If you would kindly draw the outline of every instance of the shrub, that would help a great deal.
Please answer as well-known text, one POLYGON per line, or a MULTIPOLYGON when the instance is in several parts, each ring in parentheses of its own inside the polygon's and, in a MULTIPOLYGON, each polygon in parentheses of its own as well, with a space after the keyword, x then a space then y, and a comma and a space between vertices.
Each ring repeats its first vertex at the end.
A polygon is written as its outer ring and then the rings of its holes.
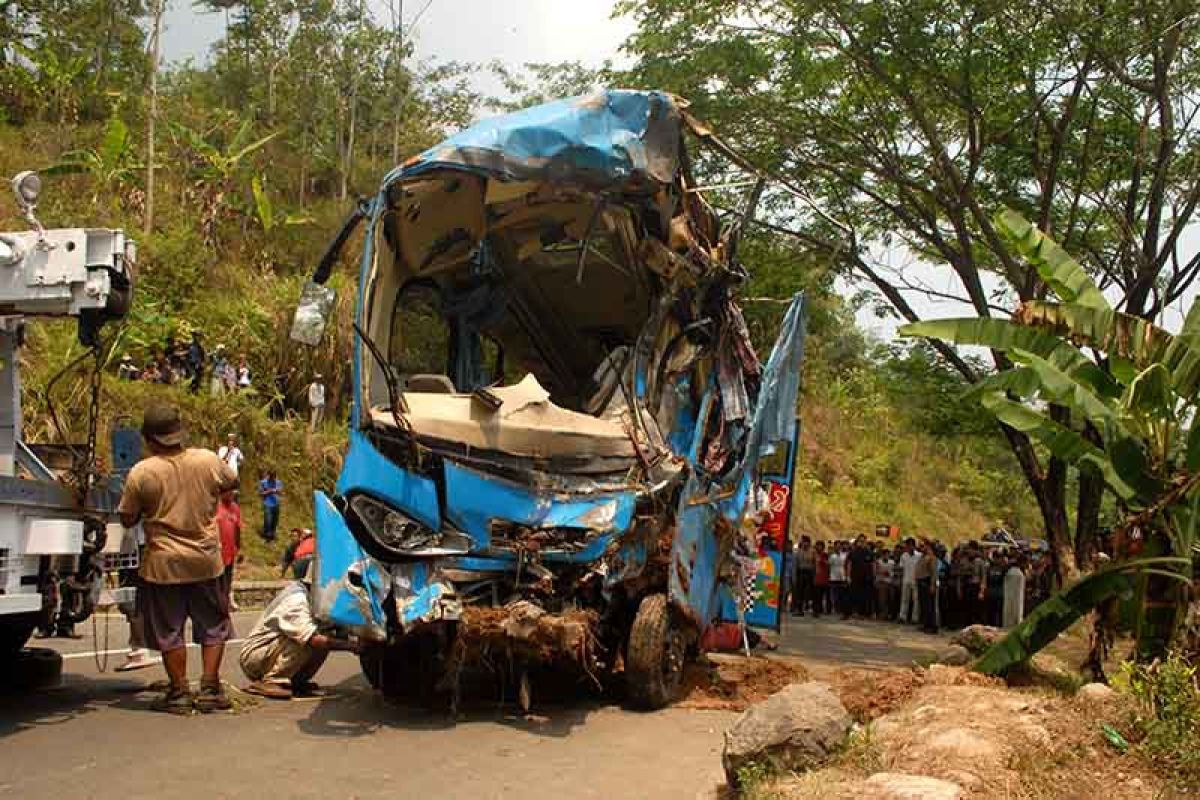
POLYGON ((1132 726, 1142 748, 1163 770, 1164 774, 1174 773, 1181 785, 1195 785, 1200 779, 1200 667, 1190 663, 1180 653, 1170 653, 1166 659, 1146 664, 1124 663, 1113 682, 1136 701, 1132 726))

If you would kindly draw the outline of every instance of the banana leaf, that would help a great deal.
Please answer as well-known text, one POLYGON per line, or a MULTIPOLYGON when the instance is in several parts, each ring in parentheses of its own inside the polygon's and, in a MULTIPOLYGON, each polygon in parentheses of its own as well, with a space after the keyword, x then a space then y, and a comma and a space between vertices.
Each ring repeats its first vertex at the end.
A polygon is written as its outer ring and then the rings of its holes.
POLYGON ((1072 304, 1029 302, 1022 305, 1013 318, 1019 323, 1036 326, 1080 344, 1084 344, 1113 357, 1127 359, 1140 371, 1160 362, 1169 371, 1175 391, 1185 399, 1192 399, 1200 386, 1200 349, 1189 345, 1190 338, 1173 336, 1168 332, 1138 317, 1107 309, 1098 309, 1072 304))
MULTIPOLYGON (((990 675, 1000 675, 1030 658, 1053 641, 1079 619, 1110 598, 1131 595, 1134 590, 1134 578, 1139 571, 1162 566, 1171 566, 1190 569, 1190 558, 1168 557, 1137 559, 1112 565, 1083 578, 1039 605, 1003 639, 991 646, 974 665, 973 670, 990 675)), ((1182 574, 1170 573, 1182 582, 1187 580, 1182 574)))
MULTIPOLYGON (((986 318, 957 318, 913 323, 900 327, 900 336, 931 338, 961 345, 974 345, 1005 352, 1029 352, 1041 357, 1103 397, 1116 398, 1122 395, 1122 386, 1097 364, 1069 342, 1058 336, 1033 326, 1018 324, 1007 320, 986 318)), ((1012 391, 1020 397, 1030 397, 1036 388, 1036 381, 1031 383, 1029 371, 1010 369, 985 379, 978 385, 984 392, 989 387, 994 390, 1012 391)))
POLYGON ((1042 398, 1050 402, 1065 406, 1081 417, 1087 419, 1103 432, 1106 442, 1129 437, 1129 433, 1124 427, 1116 411, 1093 393, 1090 388, 1053 364, 1035 354, 1015 350, 1011 355, 1013 360, 1031 369, 1039 378, 1042 398))
POLYGON ((1122 476, 1129 470, 1119 470, 1103 449, 1094 445, 1077 432, 1052 420, 1041 412, 1000 395, 989 395, 982 398, 981 404, 1001 422, 1028 435, 1046 447, 1054 455, 1078 468, 1097 470, 1112 491, 1127 502, 1132 501, 1140 492, 1122 476))
POLYGON ((995 223, 1000 232, 1008 238, 1018 252, 1036 269, 1043 281, 1065 302, 1097 309, 1110 309, 1109 303, 1082 266, 1057 244, 1017 212, 1006 210, 996 216, 995 223))

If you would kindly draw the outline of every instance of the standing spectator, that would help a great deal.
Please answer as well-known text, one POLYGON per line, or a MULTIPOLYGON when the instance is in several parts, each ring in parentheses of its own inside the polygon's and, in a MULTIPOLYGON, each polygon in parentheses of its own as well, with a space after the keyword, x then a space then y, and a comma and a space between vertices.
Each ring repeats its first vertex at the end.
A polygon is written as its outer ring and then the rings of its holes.
POLYGON ((263 519, 262 538, 268 542, 274 541, 276 534, 280 509, 280 497, 283 487, 282 482, 277 478, 274 470, 270 470, 264 473, 259 483, 259 494, 261 498, 263 507, 263 519))
POLYGON ((310 410, 310 431, 316 432, 324 418, 326 403, 326 388, 322 381, 321 373, 316 373, 312 381, 307 388, 307 397, 310 410))
POLYGON ((1006 572, 1003 587, 1003 602, 1002 625, 1005 629, 1014 627, 1022 622, 1025 614, 1025 589, 1026 579, 1025 572, 1027 565, 1023 554, 1018 554, 1006 572))
POLYGON ((885 548, 879 554, 874 562, 875 574, 876 610, 878 619, 889 620, 893 618, 893 585, 892 581, 895 565, 895 561, 890 552, 885 548))
POLYGON ((847 551, 846 544, 840 540, 834 543, 834 552, 829 555, 829 568, 833 610, 841 614, 843 619, 849 619, 850 611, 848 595, 847 562, 847 551))
POLYGON ((242 514, 234 491, 229 491, 222 494, 217 510, 217 524, 220 536, 224 573, 223 578, 227 595, 232 610, 238 610, 232 594, 233 573, 238 560, 241 547, 242 514))
POLYGON ((1030 567, 1028 583, 1029 589, 1029 603, 1028 608, 1034 608, 1049 597, 1052 593, 1053 589, 1051 577, 1050 560, 1043 551, 1038 551, 1033 553, 1030 567))
POLYGON ((202 341, 202 332, 197 330, 192 332, 192 339, 187 351, 187 366, 191 381, 189 390, 194 394, 198 393, 202 383, 207 357, 202 341))
POLYGON ((904 552, 900 557, 901 576, 899 622, 907 624, 920 622, 920 601, 917 594, 916 567, 921 558, 921 554, 917 552, 915 540, 910 538, 905 541, 904 552))
POLYGON ((315 554, 315 538, 312 530, 307 528, 293 528, 292 533, 293 537, 281 560, 281 576, 285 575, 290 568, 295 579, 302 580, 307 575, 313 558, 315 554))
POLYGON ((816 543, 814 551, 814 579, 812 608, 814 617, 819 617, 824 613, 829 613, 829 603, 830 579, 829 558, 824 540, 816 543))
POLYGON ((1004 583, 1006 574, 1008 570, 1007 558, 1004 552, 998 548, 993 551, 991 559, 987 566, 985 603, 986 615, 986 625, 999 628, 1002 624, 1004 599, 1004 583))
POLYGON ((224 352, 225 348, 223 344, 218 344, 215 349, 212 359, 212 372, 210 380, 210 392, 212 396, 219 396, 224 394, 226 389, 225 380, 228 362, 224 352))
POLYGON ((172 713, 187 714, 194 708, 206 712, 231 707, 218 677, 225 643, 233 633, 222 577, 224 568, 215 517, 218 495, 236 487, 236 477, 210 450, 183 448, 184 433, 178 410, 169 406, 152 406, 145 411, 142 433, 150 455, 135 465, 128 475, 118 509, 122 524, 129 529, 142 522, 146 538, 146 549, 139 573, 138 602, 148 641, 162 654, 170 686, 155 707, 172 713), (201 646, 202 674, 199 695, 193 699, 187 679, 187 652, 183 636, 185 624, 190 618, 194 641, 201 646))
POLYGON ((865 535, 860 534, 855 540, 847 557, 848 569, 852 600, 852 609, 855 614, 867 619, 871 616, 874 603, 874 590, 873 586, 874 574, 874 552, 867 542, 865 535))
POLYGON ((237 377, 237 368, 231 359, 227 359, 223 376, 224 387, 227 393, 236 393, 238 388, 237 377))
POLYGON ((968 543, 968 564, 965 576, 965 591, 968 601, 965 621, 967 625, 983 623, 987 620, 984 607, 988 566, 979 546, 974 540, 968 543))
POLYGON ((931 541, 930 545, 937 560, 937 589, 935 601, 935 607, 937 614, 937 628, 945 627, 948 613, 947 604, 949 596, 948 583, 950 564, 946 548, 939 542, 931 541))
POLYGON ((230 467, 235 476, 239 475, 240 467, 244 460, 244 455, 238 445, 238 437, 234 432, 227 435, 227 441, 225 445, 221 446, 218 451, 218 457, 230 467))
POLYGON ((795 555, 795 580, 793 585, 792 606, 793 613, 799 616, 804 616, 806 605, 812 603, 814 615, 818 615, 813 600, 816 564, 815 553, 810 536, 804 535, 801 539, 795 555))
POLYGON ((919 619, 922 623, 922 630, 927 633, 937 634, 938 628, 936 603, 938 576, 938 560, 930 541, 923 540, 919 556, 915 569, 916 584, 919 601, 919 619))
POLYGON ((250 388, 252 384, 250 368, 246 357, 243 353, 239 358, 236 376, 237 391, 244 391, 250 388))

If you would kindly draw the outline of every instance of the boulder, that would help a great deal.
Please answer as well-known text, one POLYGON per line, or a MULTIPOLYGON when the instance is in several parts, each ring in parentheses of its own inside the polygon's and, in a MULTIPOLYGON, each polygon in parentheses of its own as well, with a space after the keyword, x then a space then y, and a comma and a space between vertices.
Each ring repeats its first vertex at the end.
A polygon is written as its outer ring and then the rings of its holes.
POLYGON ((1081 700, 1091 703, 1102 703, 1107 702, 1115 696, 1115 691, 1107 685, 1093 682, 1085 685, 1080 688, 1077 693, 1077 697, 1081 700))
POLYGON ((962 629, 951 638, 951 643, 962 647, 975 656, 979 656, 995 643, 1005 637, 1006 632, 1002 629, 984 625, 975 624, 962 629))
POLYGON ((927 776, 896 773, 875 773, 866 780, 866 787, 869 791, 863 795, 880 800, 960 800, 963 794, 962 788, 955 783, 927 776))
POLYGON ((803 771, 820 765, 845 743, 852 724, 851 718, 841 702, 828 685, 817 682, 791 684, 762 702, 750 707, 725 733, 722 760, 729 785, 737 787, 737 771, 748 764, 757 762, 768 763, 780 769, 803 771))
POLYGON ((917 746, 924 753, 930 754, 951 763, 972 764, 1002 764, 1005 753, 1000 745, 984 732, 963 727, 953 727, 936 732, 926 731, 917 746))
POLYGON ((937 663, 950 666, 968 666, 974 659, 972 653, 966 648, 961 645, 953 644, 939 652, 937 659, 937 663))

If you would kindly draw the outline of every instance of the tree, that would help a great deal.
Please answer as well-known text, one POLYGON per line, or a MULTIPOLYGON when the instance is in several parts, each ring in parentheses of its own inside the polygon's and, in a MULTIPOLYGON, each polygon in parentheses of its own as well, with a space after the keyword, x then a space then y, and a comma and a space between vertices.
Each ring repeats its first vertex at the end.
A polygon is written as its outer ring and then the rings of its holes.
MULTIPOLYGON (((1115 497, 1122 514, 1116 544, 1118 558, 1140 555, 1153 557, 1148 561, 1130 560, 1128 566, 1141 571, 1142 602, 1136 630, 1139 656, 1148 659, 1163 656, 1179 629, 1187 604, 1195 554, 1200 552, 1200 303, 1195 301, 1179 336, 1174 336, 1136 316, 1115 311, 1081 265, 1020 215, 1010 211, 997 216, 993 226, 1032 267, 1059 302, 1032 300, 1023 303, 1011 320, 970 318, 914 323, 902 328, 903 335, 988 347, 1011 358, 1015 365, 981 381, 975 388, 984 408, 1006 425, 1030 437, 1057 458, 1093 478, 1115 497), (1068 423, 1053 409, 1069 410, 1068 423)), ((1075 617, 1126 587, 1122 566, 1080 583, 1034 616, 1012 639, 1022 647, 996 650, 997 669, 1054 638, 1075 617)))
POLYGON ((158 75, 160 60, 160 51, 162 20, 166 7, 166 0, 151 0, 151 28, 149 48, 149 74, 148 105, 146 127, 147 146, 145 200, 143 228, 145 234, 149 235, 153 231, 155 188, 156 125, 158 113, 158 75))
POLYGON ((144 13, 143 0, 24 0, 18 3, 0 2, 0 33, 4 33, 0 49, 5 50, 0 77, 4 102, 11 118, 20 121, 29 116, 55 122, 105 118, 113 96, 139 84, 145 69, 142 32, 137 22, 144 13))
MULTIPOLYGON (((1200 201, 1200 175, 1196 169, 1200 73, 1195 69, 1197 18, 1190 3, 1176 0, 1099 7, 1078 2, 854 0, 625 0, 618 9, 635 17, 638 28, 625 47, 636 60, 626 80, 677 92, 693 101, 693 111, 775 177, 788 202, 777 204, 774 220, 816 251, 836 255, 847 276, 867 283, 884 296, 897 316, 915 322, 914 293, 946 294, 967 304, 980 319, 1004 318, 1010 305, 1044 297, 1048 289, 1038 273, 1009 254, 986 210, 1003 204, 1020 210, 1080 255, 1084 266, 1125 313, 1151 320, 1191 286, 1200 270, 1200 257, 1182 258, 1178 244, 1200 201), (890 269, 883 252, 938 271, 937 284, 955 288, 932 292, 915 269, 890 269)), ((1068 465, 1056 456, 1042 458, 1025 432, 1002 426, 1037 503, 1062 576, 1075 574, 1072 540, 1094 536, 1101 485, 1091 478, 1080 480, 1076 530, 1068 528, 1068 465)), ((969 380, 980 374, 947 343, 937 342, 938 350, 969 380)), ((1007 356, 995 353, 995 367, 1008 367, 1007 356)))

